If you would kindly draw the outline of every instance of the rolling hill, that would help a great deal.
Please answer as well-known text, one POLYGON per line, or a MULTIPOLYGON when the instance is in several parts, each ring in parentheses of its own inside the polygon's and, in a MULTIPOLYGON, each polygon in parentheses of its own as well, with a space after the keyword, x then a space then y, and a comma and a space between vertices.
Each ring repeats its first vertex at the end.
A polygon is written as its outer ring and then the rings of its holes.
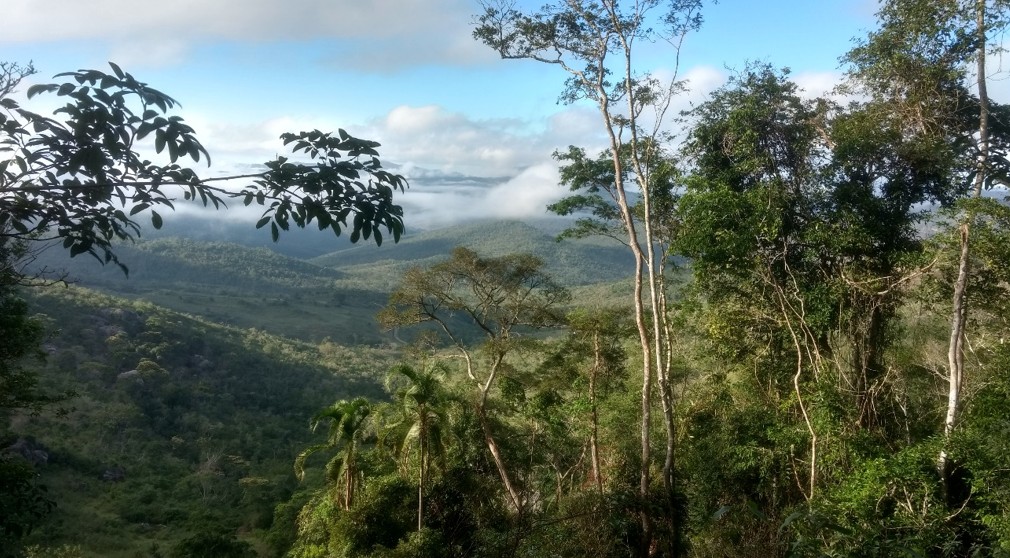
POLYGON ((131 299, 144 301, 221 324, 260 330, 313 343, 328 338, 340 343, 378 346, 395 341, 392 335, 381 331, 374 317, 407 268, 417 265, 428 265, 448 255, 454 246, 463 245, 490 256, 529 251, 544 260, 547 271, 562 283, 579 291, 590 289, 595 293, 625 292, 620 288, 600 290, 594 286, 625 282, 632 266, 631 257, 621 245, 594 239, 558 242, 545 230, 517 221, 498 221, 466 224, 404 237, 399 244, 386 243, 380 247, 365 243, 307 260, 293 258, 264 247, 252 247, 236 243, 185 238, 156 238, 118 247, 119 259, 130 269, 127 277, 115 266, 102 266, 86 255, 71 259, 64 251, 54 248, 41 254, 36 267, 61 271, 76 285, 131 299))
POLYGON ((310 259, 315 264, 340 270, 351 276, 367 275, 369 270, 382 270, 383 275, 395 274, 413 265, 426 265, 445 257, 457 246, 465 246, 485 255, 498 256, 516 252, 527 252, 539 256, 545 263, 545 267, 557 280, 568 286, 575 286, 610 282, 629 277, 633 266, 633 260, 628 250, 614 242, 594 239, 557 242, 555 237, 539 228, 519 221, 485 221, 464 224, 437 230, 424 232, 402 239, 398 244, 385 244, 381 247, 355 246, 310 259))

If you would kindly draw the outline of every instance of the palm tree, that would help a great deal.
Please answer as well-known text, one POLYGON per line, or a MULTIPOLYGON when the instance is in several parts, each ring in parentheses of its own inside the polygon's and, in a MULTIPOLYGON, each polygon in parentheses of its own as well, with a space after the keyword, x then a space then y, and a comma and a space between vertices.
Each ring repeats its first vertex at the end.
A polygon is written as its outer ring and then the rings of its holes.
POLYGON ((356 468, 357 451, 364 431, 363 427, 371 412, 371 406, 367 399, 359 397, 349 401, 342 400, 316 414, 311 421, 313 432, 325 419, 330 421, 328 438, 325 442, 308 447, 297 456, 294 466, 297 477, 301 480, 304 476, 304 465, 307 458, 317 451, 334 449, 339 450, 328 463, 326 469, 327 479, 333 485, 336 495, 342 496, 344 510, 348 510, 352 505, 358 472, 356 468))
POLYGON ((423 372, 419 372, 407 365, 401 365, 392 369, 386 379, 387 389, 392 392, 401 406, 402 420, 390 427, 407 427, 401 446, 401 455, 405 463, 409 456, 412 443, 415 439, 418 449, 418 531, 423 528, 423 494, 431 463, 432 449, 437 455, 444 451, 443 428, 446 424, 445 405, 449 401, 449 397, 442 384, 444 378, 442 367, 437 365, 423 372))

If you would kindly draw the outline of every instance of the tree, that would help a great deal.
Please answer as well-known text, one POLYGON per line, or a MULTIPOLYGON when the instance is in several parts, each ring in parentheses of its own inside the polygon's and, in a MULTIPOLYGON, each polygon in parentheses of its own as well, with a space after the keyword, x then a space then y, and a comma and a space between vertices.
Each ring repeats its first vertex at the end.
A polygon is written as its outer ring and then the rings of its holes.
POLYGON ((730 361, 749 362, 759 381, 754 387, 775 407, 792 407, 809 436, 806 479, 798 487, 808 501, 814 498, 820 474, 834 468, 820 465, 820 455, 833 456, 833 448, 820 446, 888 428, 881 418, 889 405, 886 351, 896 337, 898 311, 911 280, 922 274, 917 224, 922 218, 922 206, 940 198, 946 189, 948 170, 929 144, 905 135, 895 121, 887 117, 888 106, 874 101, 839 107, 825 100, 804 100, 786 74, 764 65, 750 68, 692 112, 693 122, 684 151, 695 165, 679 207, 681 223, 674 249, 692 259, 695 292, 701 300, 701 326, 730 361), (823 404, 825 400, 847 401, 844 407, 823 404))
POLYGON ((616 310, 575 310, 567 318, 569 333, 565 340, 544 362, 543 368, 567 372, 566 376, 576 377, 575 383, 581 385, 588 400, 589 422, 590 479, 601 495, 604 490, 604 476, 601 465, 599 434, 599 421, 600 400, 626 376, 625 362, 626 353, 622 345, 623 338, 630 333, 628 323, 622 323, 621 314, 616 310))
POLYGON ((0 558, 12 558, 21 556, 21 540, 34 529, 52 512, 56 504, 46 493, 44 488, 38 484, 38 473, 32 464, 18 457, 0 456, 0 558))
POLYGON ((457 247, 450 258, 427 269, 415 267, 407 271, 400 285, 391 295, 389 304, 379 315, 380 322, 387 328, 425 323, 434 324, 464 361, 467 378, 477 393, 475 410, 486 443, 505 489, 509 504, 514 511, 521 510, 526 502, 521 489, 515 482, 496 438, 489 411, 489 397, 510 370, 507 356, 531 342, 527 331, 563 324, 558 306, 569 299, 569 293, 542 271, 542 261, 525 253, 486 259, 468 248, 457 247), (485 341, 476 348, 471 348, 470 336, 474 332, 485 341))
POLYGON ((238 540, 232 535, 227 536, 206 532, 202 532, 182 540, 173 547, 170 556, 174 558, 247 558, 256 555, 250 544, 238 540))
POLYGON ((30 318, 27 304, 11 292, 10 288, 0 286, 0 338, 4 339, 0 346, 0 416, 6 421, 8 411, 25 408, 38 412, 42 404, 49 402, 51 398, 37 391, 37 378, 22 367, 23 361, 37 351, 42 337, 42 329, 40 324, 30 318))
MULTIPOLYGON (((1010 22, 1010 4, 1002 0, 892 0, 883 4, 878 14, 881 26, 848 54, 847 60, 852 66, 852 74, 864 91, 888 103, 908 134, 932 142, 950 168, 949 199, 967 196, 976 199, 981 198, 983 191, 998 183, 1006 183, 1010 162, 1007 157, 1008 138, 1004 126, 991 115, 1006 110, 989 100, 986 58, 1010 22)), ((952 284, 951 322, 947 356, 948 395, 943 434, 948 440, 959 418, 965 374, 966 333, 969 322, 969 279, 972 265, 971 230, 978 224, 976 212, 969 205, 958 226, 959 250, 956 278, 952 284)), ((950 469, 946 444, 938 456, 938 468, 946 490, 950 469)))
MULTIPOLYGON (((669 498, 673 498, 674 421, 668 362, 670 341, 667 327, 662 262, 656 248, 656 217, 663 208, 655 207, 651 178, 665 114, 673 97, 684 88, 677 76, 680 48, 686 34, 700 27, 700 0, 652 0, 623 4, 616 0, 589 1, 570 0, 548 4, 535 13, 523 13, 510 2, 485 3, 474 33, 475 38, 498 52, 505 59, 527 59, 558 66, 569 75, 561 99, 564 103, 587 99, 598 107, 609 142, 615 207, 635 260, 633 302, 643 361, 640 491, 643 500, 648 497, 651 481, 651 447, 650 432, 653 376, 658 381, 666 430, 666 456, 663 467, 663 483, 669 498), (638 73, 634 57, 639 41, 649 41, 665 40, 673 47, 674 76, 666 81, 638 73), (631 195, 635 193, 641 198, 641 208, 636 219, 631 195)), ((641 513, 643 534, 640 553, 646 554, 651 543, 651 521, 646 510, 641 513)))
POLYGON ((219 209, 230 198, 265 207, 257 228, 269 226, 274 240, 293 223, 301 228, 314 223, 339 235, 346 228, 352 241, 371 237, 381 245, 384 229, 397 241, 403 231, 402 208, 392 203, 394 191, 406 188, 406 179, 383 169, 376 150, 378 143, 354 138, 341 129, 335 134, 316 131, 282 134, 281 139, 302 162, 283 156, 266 163, 263 171, 244 175, 204 178, 183 164, 186 160, 210 162, 210 155, 181 117, 170 113, 178 104, 176 100, 140 81, 112 63, 112 74, 90 69, 56 75, 64 82, 29 87, 28 98, 51 93, 68 101, 49 118, 23 108, 8 94, 29 70, 0 67, 0 77, 8 76, 6 84, 0 79, 0 103, 0 148, 9 153, 0 163, 0 238, 34 242, 59 240, 72 256, 89 253, 104 263, 112 262, 127 270, 114 255, 113 242, 133 239, 142 231, 135 217, 148 210, 155 229, 163 224, 159 208, 174 209, 177 195, 219 209), (151 144, 161 159, 158 163, 147 159, 151 144), (245 183, 237 190, 225 185, 241 180, 245 183))
POLYGON ((692 112, 694 121, 684 150, 696 165, 679 208, 684 226, 674 249, 691 259, 697 292, 713 307, 712 318, 720 324, 708 329, 726 334, 719 341, 749 357, 748 345, 770 347, 770 362, 763 367, 776 397, 781 386, 792 384, 810 439, 810 468, 808 494, 812 495, 816 474, 817 437, 800 389, 801 380, 817 364, 806 357, 821 354, 824 333, 811 318, 831 307, 830 300, 813 309, 806 299, 821 280, 816 271, 818 250, 804 241, 807 225, 813 219, 819 182, 813 162, 818 134, 810 124, 815 112, 796 95, 795 86, 767 66, 749 69, 692 112), (785 364, 791 358, 797 363, 791 373, 785 364))
POLYGON ((349 510, 354 500, 355 489, 358 483, 359 472, 357 468, 358 450, 365 431, 364 426, 371 412, 371 406, 367 399, 360 397, 351 400, 342 400, 316 414, 311 421, 311 426, 314 431, 324 420, 329 422, 329 431, 325 442, 308 447, 297 455, 294 467, 296 475, 300 480, 304 478, 305 461, 313 454, 319 451, 337 450, 326 466, 326 478, 334 490, 335 500, 340 500, 344 509, 349 510))
MULTIPOLYGON (((444 409, 450 398, 442 386, 444 369, 437 366, 420 373, 408 365, 401 365, 392 369, 386 380, 387 389, 391 391, 399 404, 403 419, 402 424, 407 426, 401 450, 405 461, 410 452, 407 448, 416 439, 418 450, 418 497, 417 528, 419 532, 423 529, 423 513, 424 507, 423 496, 431 465, 433 451, 436 455, 444 452, 444 433, 448 420, 444 409)), ((392 426, 401 426, 400 422, 392 426)))
POLYGON ((4 61, 0 61, 0 99, 7 97, 14 92, 22 80, 36 73, 36 70, 31 62, 25 65, 14 62, 4 61))

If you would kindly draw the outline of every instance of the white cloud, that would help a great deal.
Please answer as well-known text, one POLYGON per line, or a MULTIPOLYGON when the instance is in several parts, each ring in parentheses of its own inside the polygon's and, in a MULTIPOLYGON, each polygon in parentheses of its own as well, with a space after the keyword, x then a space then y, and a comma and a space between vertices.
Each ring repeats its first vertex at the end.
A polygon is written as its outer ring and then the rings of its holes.
POLYGON ((517 176, 492 188, 485 198, 487 209, 493 216, 514 218, 544 215, 548 204, 557 200, 565 193, 559 185, 560 179, 557 166, 551 163, 544 163, 526 169, 517 176))
POLYGON ((811 99, 822 97, 832 97, 833 90, 843 81, 844 77, 842 73, 838 71, 828 71, 826 72, 804 72, 798 73, 792 76, 793 82, 797 84, 800 90, 799 94, 802 98, 811 99))
POLYGON ((728 77, 727 71, 706 65, 700 65, 691 68, 680 77, 685 81, 687 90, 677 97, 672 104, 667 114, 666 121, 666 131, 677 132, 681 125, 674 120, 680 113, 688 111, 709 99, 712 92, 726 84, 728 77))
POLYGON ((469 6, 460 0, 374 0, 367 2, 343 0, 178 0, 171 2, 150 0, 5 0, 5 42, 107 38, 133 38, 154 36, 248 40, 309 39, 323 37, 393 37, 412 32, 419 27, 431 29, 444 28, 453 19, 445 16, 469 6))
POLYGON ((683 76, 686 81, 689 88, 687 97, 694 101, 701 100, 707 97, 712 91, 726 83, 728 77, 727 72, 711 66, 700 65, 692 68, 683 76))
POLYGON ((511 176, 539 160, 548 159, 555 146, 546 143, 545 137, 532 131, 530 125, 518 119, 472 119, 458 113, 450 112, 439 106, 430 105, 421 107, 405 106, 396 107, 385 116, 372 122, 361 131, 361 135, 381 142, 383 158, 401 164, 478 176, 511 176))
POLYGON ((564 150, 570 145, 584 147, 590 153, 606 148, 609 144, 602 127, 602 119, 597 109, 587 106, 574 106, 553 115, 548 119, 548 126, 546 132, 546 142, 551 145, 548 151, 552 152, 556 149, 564 150))
POLYGON ((433 105, 420 107, 400 106, 393 109, 385 118, 385 127, 390 133, 407 135, 428 133, 438 127, 448 126, 456 128, 463 122, 460 116, 446 113, 440 107, 433 105))
MULTIPOLYGON (((583 109, 574 109, 557 115, 547 129, 532 131, 519 120, 475 120, 433 105, 417 107, 402 106, 394 108, 384 117, 361 126, 348 126, 348 131, 354 135, 382 142, 380 157, 390 169, 407 177, 411 184, 407 192, 398 198, 412 227, 427 228, 469 219, 538 217, 544 215, 546 206, 564 193, 560 186, 556 162, 550 157, 553 150, 579 141, 598 128, 598 117, 583 109)), ((284 116, 249 125, 219 123, 201 115, 186 115, 187 121, 195 128, 214 158, 214 167, 205 173, 211 175, 245 173, 256 169, 250 164, 261 163, 285 151, 276 137, 282 132, 316 128, 331 130, 326 121, 284 116)))
POLYGON ((445 177, 439 179, 430 175, 416 182, 400 199, 407 219, 413 228, 434 228, 468 220, 533 218, 546 216, 546 206, 561 197, 565 193, 560 186, 557 165, 551 161, 546 161, 524 170, 514 177, 506 180, 492 181, 482 181, 459 177, 445 177))
POLYGON ((169 2, 156 0, 4 0, 4 32, 0 36, 0 43, 30 43, 83 40, 107 41, 120 57, 144 58, 147 64, 176 63, 196 44, 220 41, 240 41, 262 43, 273 41, 329 41, 318 56, 322 61, 339 59, 341 65, 378 71, 436 61, 468 64, 489 59, 488 52, 470 38, 470 17, 475 7, 466 0, 297 0, 176 0, 169 2))

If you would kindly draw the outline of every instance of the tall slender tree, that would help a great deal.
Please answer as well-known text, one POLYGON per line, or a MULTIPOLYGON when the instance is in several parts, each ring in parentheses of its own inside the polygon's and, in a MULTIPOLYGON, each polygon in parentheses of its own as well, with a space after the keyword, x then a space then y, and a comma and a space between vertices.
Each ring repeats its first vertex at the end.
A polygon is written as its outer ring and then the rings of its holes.
MULTIPOLYGON (((651 490, 651 414, 654 377, 658 384, 666 430, 666 455, 662 469, 664 487, 671 500, 673 495, 674 425, 672 391, 670 387, 666 313, 661 254, 657 253, 655 224, 656 209, 650 186, 653 162, 659 151, 648 147, 660 143, 665 115, 673 98, 684 89, 677 74, 681 46, 686 35, 700 26, 701 0, 650 0, 633 2, 569 0, 547 4, 537 12, 522 12, 509 2, 485 2, 474 32, 475 38, 495 50, 505 59, 528 59, 556 66, 569 75, 560 100, 567 102, 590 100, 598 108, 609 146, 613 197, 627 245, 635 258, 633 303, 643 362, 641 401, 641 463, 638 492, 644 501, 651 490), (673 76, 666 81, 640 71, 636 57, 640 42, 666 40, 672 48, 673 76), (641 198, 641 212, 635 216, 633 196, 641 198)), ((646 554, 653 541, 650 514, 643 508, 641 519, 643 534, 640 554, 646 554)))
POLYGON ((573 311, 568 317, 569 334, 563 342, 544 362, 543 367, 556 373, 565 372, 583 386, 584 395, 588 403, 590 469, 589 480, 601 495, 604 491, 604 474, 601 462, 600 431, 600 411, 601 399, 624 379, 626 354, 622 343, 630 332, 630 328, 619 311, 602 309, 573 311))

